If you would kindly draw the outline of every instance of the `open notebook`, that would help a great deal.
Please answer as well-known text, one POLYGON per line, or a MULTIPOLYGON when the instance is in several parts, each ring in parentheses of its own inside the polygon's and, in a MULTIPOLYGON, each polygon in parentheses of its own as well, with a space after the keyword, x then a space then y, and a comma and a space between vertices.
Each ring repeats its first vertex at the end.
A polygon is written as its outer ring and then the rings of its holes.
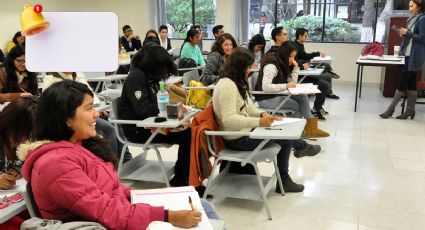
POLYGON ((286 117, 279 121, 274 121, 268 129, 272 130, 277 129, 275 130, 280 130, 284 125, 299 122, 304 121, 304 119, 298 118, 286 118, 286 117))
POLYGON ((306 94, 304 95, 310 94, 314 94, 322 92, 316 87, 318 86, 311 83, 303 83, 301 84, 297 84, 296 87, 292 88, 288 88, 288 89, 292 95, 301 95, 306 94))
MULTIPOLYGON (((213 229, 203 208, 201 204, 200 198, 193 186, 188 186, 184 187, 177 187, 160 189, 138 190, 131 190, 131 204, 144 203, 149 204, 153 206, 164 206, 165 209, 172 210, 190 210, 191 207, 188 201, 188 197, 190 196, 192 200, 194 206, 198 211, 202 212, 202 220, 197 227, 191 228, 192 229, 207 230, 211 230, 213 229)), ((174 227, 174 229, 181 229, 183 228, 174 227)))

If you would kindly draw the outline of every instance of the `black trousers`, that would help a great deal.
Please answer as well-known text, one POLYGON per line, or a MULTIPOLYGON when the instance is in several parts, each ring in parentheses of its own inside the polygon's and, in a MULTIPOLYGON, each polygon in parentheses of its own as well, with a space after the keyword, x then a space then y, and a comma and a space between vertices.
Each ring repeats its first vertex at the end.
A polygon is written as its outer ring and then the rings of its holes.
POLYGON ((314 76, 307 76, 302 83, 312 83, 316 85, 318 85, 318 89, 322 92, 318 94, 317 93, 314 103, 314 108, 317 112, 318 111, 323 108, 326 99, 326 95, 328 95, 331 91, 331 86, 330 82, 331 78, 329 75, 325 74, 322 75, 313 77, 314 76))
MULTIPOLYGON (((191 135, 191 129, 189 128, 185 130, 180 132, 171 132, 167 135, 159 134, 153 139, 152 143, 160 143, 177 144, 179 145, 178 152, 178 157, 175 166, 175 174, 172 180, 172 184, 176 186, 181 186, 188 185, 189 172, 190 168, 190 157, 191 135)), ((127 139, 132 142, 139 143, 145 143, 152 133, 149 129, 140 128, 132 127, 123 127, 124 133, 127 139)))
POLYGON ((402 71, 401 75, 399 78, 398 85, 397 89, 400 91, 412 90, 416 90, 416 78, 417 72, 415 71, 408 71, 408 66, 409 56, 405 57, 405 64, 402 71))
MULTIPOLYGON (((288 176, 289 160, 290 153, 292 145, 292 141, 288 140, 270 140, 265 147, 272 143, 276 143, 280 145, 281 149, 277 156, 277 162, 280 174, 282 178, 288 176)), ((233 140, 226 140, 226 146, 231 149, 235 150, 244 151, 251 151, 255 149, 263 140, 259 139, 252 139, 246 136, 233 140)))

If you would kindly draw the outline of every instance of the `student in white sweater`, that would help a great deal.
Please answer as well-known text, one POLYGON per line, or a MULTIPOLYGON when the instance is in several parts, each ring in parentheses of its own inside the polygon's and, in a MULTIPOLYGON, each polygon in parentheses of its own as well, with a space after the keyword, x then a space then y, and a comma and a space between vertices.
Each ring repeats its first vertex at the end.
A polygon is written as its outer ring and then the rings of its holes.
MULTIPOLYGON (((249 88, 247 80, 251 72, 251 67, 254 63, 254 57, 246 48, 235 48, 229 56, 220 73, 219 80, 214 89, 213 98, 213 106, 218 125, 220 130, 231 131, 249 131, 255 127, 260 126, 270 126, 273 121, 281 119, 281 117, 273 116, 255 107, 252 101, 248 95, 249 88)), ((288 140, 273 140, 268 143, 274 142, 280 145, 281 149, 277 157, 278 165, 282 180, 285 192, 302 192, 304 189, 304 185, 293 182, 288 173, 289 159, 292 141, 288 140)), ((237 137, 224 137, 227 147, 235 150, 248 151, 255 149, 259 145, 262 140, 256 139, 251 139, 247 136, 237 137)), ((276 192, 280 193, 279 186, 276 186, 276 192)))

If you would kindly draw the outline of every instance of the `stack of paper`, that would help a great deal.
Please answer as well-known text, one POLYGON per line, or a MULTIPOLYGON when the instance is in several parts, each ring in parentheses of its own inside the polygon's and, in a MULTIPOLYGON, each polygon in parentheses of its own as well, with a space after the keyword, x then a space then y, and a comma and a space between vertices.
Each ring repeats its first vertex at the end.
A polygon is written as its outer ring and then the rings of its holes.
POLYGON ((282 120, 278 121, 273 121, 273 122, 269 128, 270 130, 277 129, 282 129, 282 126, 293 123, 304 121, 304 119, 298 118, 283 118, 282 120))
POLYGON ((312 60, 312 62, 328 62, 332 60, 331 56, 324 56, 326 57, 316 56, 318 57, 314 57, 312 60))
POLYGON ((322 92, 317 88, 317 85, 313 85, 312 83, 305 83, 303 84, 297 84, 295 88, 288 88, 288 89, 292 95, 299 95, 314 94, 322 92))
POLYGON ((2 202, 6 200, 11 197, 12 197, 21 192, 25 191, 26 187, 26 182, 23 178, 16 180, 16 184, 15 187, 9 190, 1 190, 0 188, 0 202, 2 202))
MULTIPOLYGON (((164 206, 165 209, 172 210, 191 210, 191 207, 189 203, 189 195, 191 198, 194 206, 196 210, 202 212, 202 220, 197 227, 191 228, 192 229, 212 230, 213 229, 203 208, 201 204, 200 198, 193 186, 189 186, 185 187, 178 187, 159 189, 139 190, 135 190, 131 191, 131 204, 144 203, 149 204, 153 206, 164 206)), ((176 230, 181 228, 175 227, 176 230)))

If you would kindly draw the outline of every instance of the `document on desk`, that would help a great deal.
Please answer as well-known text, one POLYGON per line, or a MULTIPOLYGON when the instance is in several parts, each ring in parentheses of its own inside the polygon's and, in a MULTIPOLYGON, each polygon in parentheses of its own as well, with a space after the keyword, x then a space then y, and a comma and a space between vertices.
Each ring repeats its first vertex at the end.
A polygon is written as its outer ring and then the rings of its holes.
POLYGON ((273 121, 273 122, 270 127, 270 129, 281 129, 283 125, 299 122, 304 121, 304 119, 298 118, 283 118, 282 120, 278 121, 273 121))
POLYGON ((332 57, 330 56, 320 57, 322 56, 319 56, 315 57, 311 60, 314 62, 327 62, 332 60, 332 57))
POLYGON ((16 184, 12 189, 8 190, 1 190, 0 188, 0 202, 5 200, 16 195, 17 194, 26 190, 26 182, 23 178, 16 180, 16 184))
MULTIPOLYGON (((193 186, 188 186, 184 187, 177 187, 160 189, 138 190, 131 190, 131 204, 144 203, 149 204, 153 206, 164 206, 165 209, 172 210, 192 210, 188 200, 189 196, 191 197, 193 205, 195 206, 196 210, 202 212, 202 221, 195 227, 190 229, 209 230, 213 230, 211 225, 201 204, 200 198, 193 186)), ((180 229, 182 228, 174 227, 174 229, 180 229)))
POLYGON ((311 83, 305 83, 303 84, 297 84, 296 87, 292 88, 288 88, 288 89, 292 95, 312 94, 320 93, 321 91, 316 87, 318 86, 311 83))
POLYGON ((396 57, 392 55, 385 55, 381 56, 375 55, 367 55, 363 56, 360 56, 360 59, 366 60, 370 60, 385 61, 400 61, 403 59, 400 57, 396 57))

